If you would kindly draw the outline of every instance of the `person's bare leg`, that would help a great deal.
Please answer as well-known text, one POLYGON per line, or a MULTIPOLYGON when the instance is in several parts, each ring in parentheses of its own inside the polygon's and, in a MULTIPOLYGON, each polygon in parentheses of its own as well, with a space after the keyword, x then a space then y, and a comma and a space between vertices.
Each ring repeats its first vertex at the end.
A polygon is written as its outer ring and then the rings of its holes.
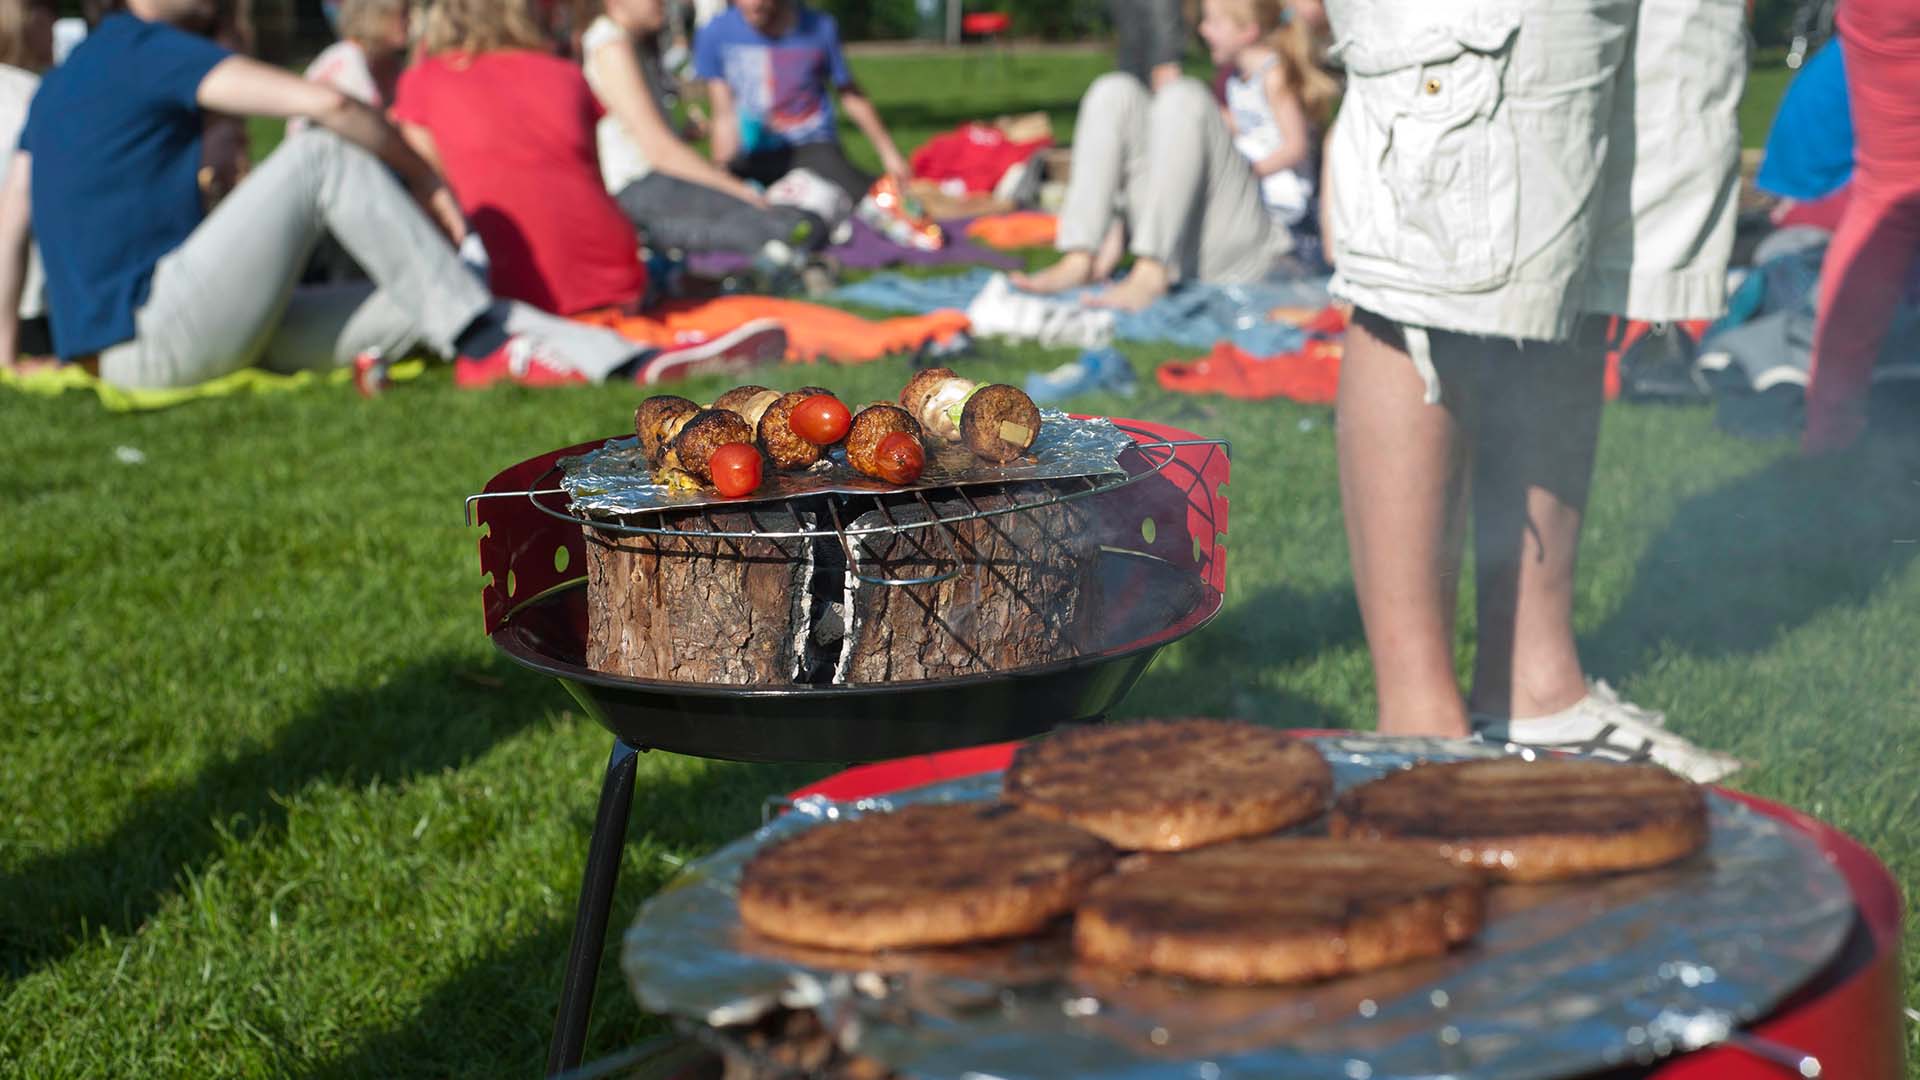
POLYGON ((1058 261, 1032 274, 1017 272, 1009 274, 1009 280, 1017 288, 1027 292, 1043 294, 1058 293, 1085 285, 1094 280, 1094 252, 1073 249, 1063 253, 1058 261))
POLYGON ((1453 349, 1434 349, 1443 385, 1441 406, 1426 405, 1423 380, 1389 326, 1358 312, 1346 336, 1337 405, 1337 439, 1342 499, 1357 594, 1376 677, 1379 729, 1383 734, 1465 736, 1468 732, 1467 716, 1455 676, 1452 635, 1459 569, 1458 509, 1465 490, 1475 399, 1473 380, 1464 376, 1473 359, 1453 349))
POLYGON ((1100 246, 1094 254, 1092 268, 1092 279, 1097 282, 1106 280, 1111 276, 1125 254, 1126 240, 1126 228, 1120 220, 1115 220, 1110 226, 1100 246))
POLYGON ((1084 299, 1086 306, 1132 311, 1142 310, 1167 293, 1171 283, 1171 275, 1165 264, 1156 259, 1138 257, 1124 280, 1084 299))
POLYGON ((1497 349, 1485 373, 1474 461, 1473 490, 1478 648, 1471 697, 1472 711, 1495 716, 1533 717, 1554 714, 1579 702, 1587 692, 1572 625, 1577 549, 1592 476, 1601 407, 1604 352, 1593 346, 1529 343, 1517 350, 1497 349))
POLYGON ((1140 81, 1122 73, 1108 73, 1094 80, 1082 98, 1078 110, 1067 191, 1058 215, 1057 247, 1063 254, 1059 261, 1035 274, 1009 274, 1010 283, 1027 292, 1055 294, 1106 278, 1117 261, 1117 255, 1102 266, 1102 256, 1113 239, 1119 208, 1149 167, 1147 116, 1152 102, 1140 81))

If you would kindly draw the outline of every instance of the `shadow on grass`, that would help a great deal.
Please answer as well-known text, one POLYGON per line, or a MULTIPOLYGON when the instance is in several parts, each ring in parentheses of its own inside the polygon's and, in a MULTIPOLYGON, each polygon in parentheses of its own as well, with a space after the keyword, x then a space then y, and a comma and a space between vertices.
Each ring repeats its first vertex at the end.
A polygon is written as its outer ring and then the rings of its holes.
POLYGON ((1248 596, 1240 596, 1208 626, 1183 644, 1179 666, 1155 664, 1125 701, 1122 712, 1128 716, 1197 714, 1232 717, 1292 728, 1347 728, 1345 715, 1292 691, 1265 685, 1264 672, 1364 640, 1360 617, 1351 587, 1305 592, 1285 585, 1270 585, 1248 596))
POLYGON ((1882 439, 1825 459, 1789 457, 1685 503, 1647 550, 1628 593, 1612 617, 1582 644, 1595 670, 1628 676, 1655 660, 1664 647, 1708 657, 1758 653, 1830 608, 1861 605, 1920 552, 1920 469, 1914 464, 1916 443, 1882 439))
POLYGON ((402 782, 470 761, 564 700, 550 681, 525 676, 498 659, 478 666, 473 660, 441 657, 407 668, 377 687, 330 691, 284 730, 274 744, 210 766, 189 782, 150 794, 127 813, 125 823, 99 843, 37 859, 0 878, 0 895, 7 899, 0 921, 0 971, 11 980, 65 957, 80 939, 103 930, 126 935, 141 926, 175 890, 182 872, 200 870, 222 843, 221 831, 244 838, 278 834, 285 828, 286 810, 280 796, 316 782, 342 786, 402 782))
MULTIPOLYGON (((350 1053, 305 1073, 312 1080, 346 1080, 361 1077, 538 1075, 546 1060, 572 928, 571 882, 566 917, 486 955, 439 983, 402 1026, 375 1034, 350 1053)), ((756 765, 723 762, 696 779, 676 773, 641 778, 635 790, 629 835, 675 849, 703 851, 737 838, 758 824, 763 797, 798 787, 833 770, 833 766, 756 765)), ((629 840, 612 909, 585 1053, 589 1062, 664 1030, 664 1021, 642 1015, 619 970, 621 936, 643 902, 678 871, 660 859, 646 860, 629 840)), ((584 858, 593 796, 583 779, 580 854, 584 858)))

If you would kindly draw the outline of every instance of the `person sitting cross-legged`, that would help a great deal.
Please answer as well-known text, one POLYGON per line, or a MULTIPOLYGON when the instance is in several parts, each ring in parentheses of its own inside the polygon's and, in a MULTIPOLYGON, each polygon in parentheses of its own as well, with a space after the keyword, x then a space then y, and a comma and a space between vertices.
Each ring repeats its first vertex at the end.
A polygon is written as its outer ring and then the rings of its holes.
POLYGON ((835 19, 796 0, 736 0, 735 5, 698 30, 694 52, 695 74, 707 83, 712 110, 711 151, 713 159, 743 177, 769 186, 794 169, 806 169, 840 188, 856 204, 873 186, 874 178, 850 162, 837 135, 831 92, 837 91, 840 106, 874 146, 884 170, 905 190, 912 171, 891 138, 872 101, 858 88, 843 53, 835 19))
MULTIPOLYGON (((638 314, 646 302, 648 280, 633 227, 602 183, 595 131, 601 110, 579 67, 548 52, 544 37, 518 0, 438 0, 428 13, 420 60, 402 75, 392 112, 408 142, 426 159, 441 167, 489 252, 493 291, 558 315, 638 314)), ((788 342, 777 320, 757 319, 735 328, 722 340, 741 366, 780 358, 788 342)))
POLYGON ((126 11, 109 15, 40 86, 0 192, 0 360, 19 354, 17 307, 30 242, 40 242, 54 349, 64 361, 85 363, 109 384, 126 389, 186 388, 253 365, 282 373, 353 364, 368 389, 388 359, 418 347, 457 361, 457 381, 476 387, 505 377, 536 384, 645 374, 664 360, 609 331, 577 325, 521 304, 497 301, 454 252, 468 225, 437 174, 378 112, 333 89, 238 55, 181 27, 204 25, 213 8, 206 0, 129 0, 126 11), (315 129, 291 136, 209 213, 203 214, 197 180, 203 112, 312 119, 315 129), (303 264, 324 229, 336 235, 373 281, 313 290, 297 287, 303 264))
POLYGON ((796 252, 818 249, 829 239, 826 224, 814 214, 795 207, 770 204, 763 195, 683 141, 675 131, 664 98, 660 37, 667 25, 664 0, 605 0, 603 12, 590 23, 583 37, 584 76, 608 114, 598 122, 598 148, 605 185, 650 246, 665 250, 758 253, 778 244, 796 252))
POLYGON ((1182 279, 1231 284, 1260 280, 1276 268, 1283 256, 1305 254, 1304 231, 1311 218, 1318 133, 1329 117, 1338 86, 1318 64, 1316 45, 1304 19, 1289 19, 1283 0, 1205 0, 1200 30, 1216 63, 1231 70, 1224 113, 1201 82, 1188 78, 1171 79, 1152 92, 1130 75, 1115 72, 1097 78, 1080 101, 1071 170, 1056 241, 1063 258, 1038 273, 1013 275, 1012 282, 1028 292, 1056 293, 1106 281, 1128 249, 1136 258, 1125 279, 1087 298, 1089 304, 1136 311, 1147 307, 1182 279))

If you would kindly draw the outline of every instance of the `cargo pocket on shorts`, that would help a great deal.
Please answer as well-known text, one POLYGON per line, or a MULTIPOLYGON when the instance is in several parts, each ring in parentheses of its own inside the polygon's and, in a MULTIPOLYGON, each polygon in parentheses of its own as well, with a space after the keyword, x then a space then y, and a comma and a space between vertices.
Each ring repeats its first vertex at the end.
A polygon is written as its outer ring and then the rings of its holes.
POLYGON ((1515 259, 1518 189, 1515 135, 1502 103, 1502 82, 1519 22, 1518 14, 1502 14, 1469 27, 1429 29, 1412 39, 1347 38, 1334 50, 1349 74, 1348 92, 1335 131, 1333 151, 1334 229, 1340 275, 1355 283, 1428 293, 1488 291, 1507 282, 1515 259))

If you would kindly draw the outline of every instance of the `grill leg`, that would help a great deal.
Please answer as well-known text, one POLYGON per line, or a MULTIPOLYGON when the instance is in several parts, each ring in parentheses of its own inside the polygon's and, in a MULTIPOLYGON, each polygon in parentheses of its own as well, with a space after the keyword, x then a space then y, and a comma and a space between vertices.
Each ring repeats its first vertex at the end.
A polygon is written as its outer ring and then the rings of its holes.
POLYGON ((605 776, 581 887, 576 918, 547 1065, 548 1076, 577 1068, 583 1053, 613 894, 620 870, 635 781, 638 751, 616 738, 605 776))

